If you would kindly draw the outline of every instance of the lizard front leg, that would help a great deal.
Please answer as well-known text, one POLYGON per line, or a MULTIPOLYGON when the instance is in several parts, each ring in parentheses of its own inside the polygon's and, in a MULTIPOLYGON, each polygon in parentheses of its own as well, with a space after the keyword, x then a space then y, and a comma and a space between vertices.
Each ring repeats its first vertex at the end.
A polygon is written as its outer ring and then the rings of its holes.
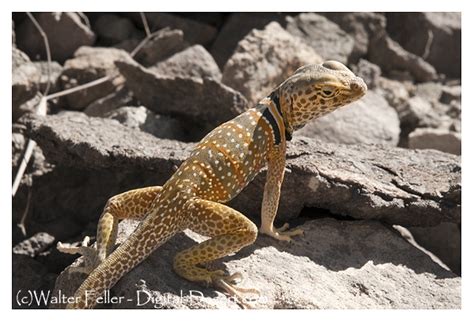
POLYGON ((291 241, 291 236, 299 235, 303 234, 303 229, 286 230, 290 227, 287 222, 280 228, 274 228, 274 221, 277 211, 279 202, 281 186, 284 176, 286 158, 285 151, 286 150, 285 146, 280 146, 275 148, 270 154, 268 160, 268 166, 263 198, 261 214, 261 226, 259 230, 262 233, 270 236, 278 240, 291 241))

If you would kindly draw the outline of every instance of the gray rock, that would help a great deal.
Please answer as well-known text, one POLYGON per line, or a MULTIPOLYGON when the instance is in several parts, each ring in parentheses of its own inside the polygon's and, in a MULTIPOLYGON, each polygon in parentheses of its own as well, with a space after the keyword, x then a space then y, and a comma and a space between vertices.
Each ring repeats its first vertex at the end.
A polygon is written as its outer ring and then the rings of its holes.
POLYGON ((409 148, 416 149, 434 149, 445 152, 454 154, 459 155, 461 154, 461 137, 460 133, 455 132, 444 129, 422 128, 418 128, 409 134, 408 140, 409 138, 408 144, 409 148))
MULTIPOLYGON (((160 12, 146 12, 146 17, 152 31, 168 27, 172 29, 178 29, 183 31, 185 41, 191 44, 196 44, 207 45, 211 43, 216 36, 217 32, 216 28, 210 25, 172 14, 160 12)), ((134 19, 140 21, 139 24, 142 25, 141 19, 138 14, 134 14, 134 19)))
POLYGON ((54 242, 54 237, 46 233, 42 232, 34 235, 24 240, 13 247, 13 253, 19 255, 25 255, 31 257, 35 257, 37 256, 51 246, 54 242))
POLYGON ((449 223, 442 223, 434 227, 410 227, 409 229, 417 243, 435 254, 457 275, 461 276, 461 229, 460 225, 449 223))
POLYGON ((125 126, 143 131, 151 134, 159 138, 177 140, 183 141, 185 138, 185 130, 180 122, 173 118, 165 116, 157 115, 143 106, 137 107, 121 107, 106 115, 108 118, 116 120, 125 126))
MULTIPOLYGON (((67 89, 75 87, 82 84, 87 83, 105 76, 114 76, 117 72, 114 62, 121 60, 132 60, 130 56, 126 51, 113 48, 91 47, 81 47, 74 53, 74 58, 70 59, 65 62, 64 69, 60 77, 60 82, 63 89, 67 89)), ((102 84, 79 91, 68 95, 64 97, 64 108, 74 110, 82 110, 96 100, 116 91, 118 86, 121 85, 119 80, 110 79, 102 84)))
POLYGON ((35 97, 38 92, 39 88, 39 82, 41 77, 41 73, 37 66, 31 62, 24 61, 20 58, 13 66, 12 71, 12 108, 13 114, 18 114, 16 110, 18 109, 20 105, 30 100, 35 97))
POLYGON ((27 55, 16 47, 12 47, 12 70, 26 63, 31 61, 27 55))
POLYGON ((443 86, 442 91, 441 97, 440 98, 440 102, 447 104, 449 104, 453 101, 459 101, 460 103, 461 97, 461 86, 459 85, 456 85, 452 86, 443 86))
POLYGON ((385 33, 381 33, 372 39, 369 46, 368 56, 370 61, 380 66, 384 72, 389 73, 393 71, 408 71, 413 76, 416 81, 423 82, 431 81, 437 79, 437 76, 435 68, 420 57, 405 50, 385 33))
MULTIPOLYGON (((238 286, 260 289, 261 297, 250 303, 256 308, 354 309, 409 308, 414 309, 461 308, 461 279, 433 262, 430 257, 404 240, 395 232, 380 223, 369 221, 337 221, 332 218, 307 221, 302 227, 306 234, 293 244, 279 242, 261 235, 254 244, 242 250, 232 257, 217 261, 214 265, 231 273, 242 272, 244 279, 238 286)), ((239 308, 235 303, 227 299, 222 293, 182 279, 171 270, 172 258, 178 251, 204 240, 200 235, 187 231, 176 236, 160 248, 123 278, 112 289, 112 294, 132 300, 118 305, 108 305, 112 308, 239 308)), ((79 274, 69 274, 66 270, 57 278, 54 293, 61 291, 70 296, 85 277, 79 274)), ((120 224, 119 241, 123 241, 137 225, 127 221, 120 224)))
POLYGON ((404 106, 406 105, 410 97, 410 88, 406 87, 406 83, 404 83, 383 77, 378 77, 376 84, 376 91, 380 92, 384 96, 388 103, 398 111, 404 106))
POLYGON ((222 77, 220 70, 213 58, 206 50, 205 48, 200 45, 195 45, 177 53, 165 60, 151 67, 150 70, 155 73, 170 77, 178 77, 183 78, 192 77, 203 78, 207 77, 215 79, 216 81, 220 81, 222 77))
POLYGON ((49 93, 53 93, 59 91, 58 80, 62 72, 63 68, 59 63, 52 61, 49 65, 47 61, 41 61, 32 63, 36 66, 40 73, 40 77, 38 83, 40 92, 44 92, 49 82, 50 86, 49 93), (48 75, 48 68, 50 73, 48 77, 48 75))
POLYGON ((358 59, 367 55, 369 44, 372 37, 373 37, 385 29, 386 25, 386 19, 384 15, 380 13, 368 12, 323 12, 319 13, 334 22, 354 39, 354 46, 351 54, 349 60, 354 62, 359 60, 358 59))
MULTIPOLYGON (((153 37, 149 39, 141 49, 136 53, 135 60, 145 66, 151 66, 163 60, 184 49, 187 45, 184 40, 183 35, 183 31, 175 29, 163 28, 156 33, 153 37)), ((133 45, 134 48, 138 43, 133 45)))
POLYGON ((411 12, 409 13, 387 13, 387 31, 405 48, 409 51, 423 58, 435 67, 437 71, 452 77, 460 78, 461 74, 461 14, 458 12, 411 12))
POLYGON ((312 47, 318 54, 326 60, 336 60, 346 64, 354 46, 354 40, 336 24, 321 15, 313 13, 303 13, 295 17, 287 17, 287 23, 286 30, 291 34, 297 36, 312 47))
POLYGON ((107 13, 105 14, 101 14, 95 22, 93 28, 97 35, 100 42, 104 45, 113 45, 125 40, 132 38, 141 38, 141 34, 130 19, 125 17, 121 17, 114 14, 107 13))
POLYGON ((219 124, 232 118, 244 111, 247 107, 247 101, 240 93, 211 78, 206 77, 202 79, 191 77, 180 77, 176 76, 172 77, 158 74, 136 63, 129 61, 116 62, 120 72, 125 77, 127 87, 131 89, 136 97, 148 108, 158 114, 163 115, 176 116, 184 118, 191 122, 199 122, 202 128, 212 128, 219 124))
POLYGON ((382 73, 380 67, 364 59, 360 59, 356 65, 352 65, 351 68, 354 73, 355 74, 363 79, 369 89, 374 89, 378 84, 382 73))
POLYGON ((286 23, 284 15, 280 13, 268 12, 254 12, 250 13, 246 12, 237 12, 230 14, 225 23, 221 28, 218 35, 213 43, 210 51, 219 66, 223 67, 232 55, 238 44, 246 35, 254 29, 263 29, 268 24, 274 20, 283 26, 287 24, 286 23))
MULTIPOLYGON (((334 144, 298 137, 289 146, 287 153, 287 171, 282 188, 279 211, 279 217, 283 220, 296 217, 305 206, 327 209, 333 213, 364 219, 378 219, 389 223, 410 226, 432 226, 442 222, 460 223, 461 165, 458 156, 431 150, 411 150, 370 145, 350 145, 334 144)), ((188 156, 193 145, 172 141, 158 139, 148 134, 125 127, 112 120, 89 118, 79 113, 69 113, 65 115, 43 117, 33 116, 24 119, 29 134, 42 148, 49 161, 78 169, 84 178, 86 172, 79 169, 107 169, 116 176, 125 171, 139 173, 131 187, 143 186, 152 180, 153 184, 161 184, 166 181, 176 168, 188 156), (142 180, 143 175, 150 180, 142 180)), ((249 216, 259 217, 265 176, 264 171, 230 204, 249 216)), ((111 196, 110 190, 117 188, 104 186, 102 193, 102 204, 108 199, 103 196, 111 196)), ((89 191, 92 200, 98 200, 89 191)))
MULTIPOLYGON (((62 63, 67 59, 71 57, 78 48, 82 46, 90 46, 94 44, 95 40, 95 34, 91 31, 90 27, 85 24, 77 13, 41 12, 34 15, 36 19, 48 37, 52 60, 62 63)), ((46 52, 44 46, 44 41, 40 34, 30 19, 26 19, 17 27, 16 34, 17 46, 31 57, 35 60, 46 60, 46 52)))
POLYGON ((132 92, 124 85, 118 85, 116 90, 109 94, 94 101, 85 108, 83 112, 89 116, 95 116, 102 117, 109 113, 110 113, 119 108, 124 106, 135 105, 137 104, 132 92))
POLYGON ((427 82, 425 83, 421 83, 416 85, 416 89, 414 93, 413 92, 414 96, 418 96, 432 104, 433 104, 439 101, 441 97, 443 90, 443 86, 441 83, 433 82, 427 82))
POLYGON ((321 63, 322 59, 311 47, 307 45, 299 38, 290 34, 286 31, 276 22, 272 22, 266 26, 264 30, 254 30, 247 35, 244 39, 239 42, 237 47, 232 56, 227 62, 223 70, 222 82, 227 85, 239 91, 248 99, 251 104, 255 104, 260 100, 270 94, 271 90, 291 75, 298 68, 304 65, 321 63))
POLYGON ((382 96, 373 92, 369 91, 362 99, 348 106, 343 107, 321 118, 314 120, 295 133, 296 136, 304 136, 312 138, 317 138, 327 142, 350 144, 381 144, 389 146, 397 146, 400 133, 400 124, 397 113, 387 102, 382 96))

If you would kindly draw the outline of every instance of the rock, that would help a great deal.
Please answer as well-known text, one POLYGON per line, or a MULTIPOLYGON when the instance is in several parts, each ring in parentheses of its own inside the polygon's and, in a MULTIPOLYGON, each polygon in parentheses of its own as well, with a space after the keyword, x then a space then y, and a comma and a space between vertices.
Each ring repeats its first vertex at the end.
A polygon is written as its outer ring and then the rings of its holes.
POLYGON ((96 116, 103 117, 107 114, 112 112, 118 108, 125 106, 134 105, 138 104, 132 93, 125 85, 118 85, 115 91, 103 97, 99 98, 90 104, 85 108, 83 112, 89 116, 96 116))
POLYGON ((225 23, 220 30, 218 35, 213 43, 210 51, 219 66, 223 67, 232 55, 237 46, 239 41, 243 39, 246 35, 254 29, 263 29, 268 24, 273 21, 278 22, 281 26, 287 25, 283 14, 271 12, 254 12, 250 13, 246 12, 237 12, 230 14, 225 23))
POLYGON ((431 81, 437 79, 436 69, 420 57, 405 50, 385 33, 382 33, 372 39, 369 46, 368 56, 370 61, 378 65, 385 73, 389 73, 395 70, 407 71, 414 77, 416 81, 423 82, 431 81))
MULTIPOLYGON (((79 47, 93 45, 95 41, 95 34, 91 31, 90 27, 83 22, 77 13, 41 12, 35 14, 35 17, 47 36, 51 53, 52 60, 57 61, 62 64, 66 59, 70 58, 79 47)), ((35 60, 46 60, 46 52, 44 46, 44 41, 40 34, 30 19, 25 19, 18 27, 16 31, 17 46, 35 60)))
MULTIPOLYGON (((284 220, 296 217, 304 207, 314 207, 328 210, 333 213, 361 219, 377 219, 388 223, 409 226, 432 226, 444 222, 460 223, 461 164, 458 156, 431 150, 411 150, 370 145, 349 145, 335 144, 303 138, 296 138, 289 146, 287 153, 287 171, 282 188, 278 217, 284 220)), ((137 180, 127 185, 136 187, 143 186, 150 181, 144 180, 143 175, 156 185, 165 182, 176 168, 188 155, 194 145, 159 139, 145 133, 124 127, 111 120, 87 117, 77 113, 44 117, 32 116, 24 119, 29 135, 40 145, 48 161, 74 168, 84 177, 87 169, 106 169, 117 176, 127 171, 137 180)), ((249 216, 259 217, 265 176, 263 171, 237 198, 229 203, 249 216)), ((102 195, 110 197, 115 187, 104 185, 102 195)), ((94 182, 100 178, 95 173, 94 182)))
POLYGON ((390 105, 398 111, 402 109, 407 103, 410 97, 410 92, 405 83, 393 80, 383 77, 378 77, 377 80, 377 86, 375 90, 381 93, 390 105))
MULTIPOLYGON (((216 37, 217 31, 213 26, 193 20, 168 13, 156 12, 146 12, 145 14, 151 30, 156 30, 168 27, 172 29, 178 29, 183 31, 185 41, 191 44, 209 45, 214 39, 216 37)), ((133 19, 139 20, 141 25, 141 18, 136 14, 133 19)))
POLYGON ((320 14, 334 22, 354 39, 354 46, 351 54, 349 58, 350 61, 354 62, 358 61, 360 57, 366 57, 371 38, 378 34, 386 28, 386 19, 384 15, 380 13, 368 12, 323 12, 318 14, 320 14))
POLYGON ((103 83, 68 95, 64 97, 64 107, 73 110, 82 110, 96 100, 116 91, 117 87, 121 85, 119 79, 113 79, 117 72, 114 62, 121 60, 131 60, 130 55, 123 50, 113 48, 91 47, 81 47, 75 53, 73 58, 66 61, 60 79, 61 85, 63 89, 67 89, 96 80, 105 76, 111 76, 113 78, 103 83))
POLYGON ((445 74, 451 77, 460 78, 461 74, 461 14, 458 12, 431 12, 397 13, 393 12, 386 14, 387 18, 387 30, 395 40, 401 44, 407 50, 423 58, 435 67, 437 71, 445 74))
POLYGON ((207 52, 205 48, 200 45, 195 45, 188 48, 153 66, 151 69, 154 73, 170 77, 178 77, 183 78, 192 77, 203 78, 207 77, 212 78, 219 82, 222 77, 222 75, 219 68, 211 55, 207 52))
MULTIPOLYGON (((144 66, 151 66, 181 51, 187 46, 183 37, 183 31, 175 29, 165 28, 160 30, 151 38, 144 45, 136 54, 135 59, 144 66)), ((135 47, 137 44, 132 47, 135 47)))
POLYGON ((37 233, 29 238, 24 240, 18 244, 13 247, 13 253, 19 255, 25 255, 33 258, 37 256, 51 246, 54 242, 54 237, 46 233, 37 233))
POLYGON ((435 254, 457 275, 461 276, 461 232, 460 225, 449 223, 441 223, 434 227, 410 227, 409 229, 417 243, 435 254))
POLYGON ((408 144, 409 148, 416 149, 434 149, 445 152, 454 154, 459 155, 461 154, 461 137, 460 133, 455 132, 443 129, 423 128, 418 128, 409 134, 408 139, 408 144))
POLYGON ((327 142, 350 144, 381 144, 389 146, 397 146, 400 132, 400 124, 397 113, 387 102, 382 96, 373 92, 369 91, 362 99, 348 106, 339 109, 321 118, 314 120, 301 129, 294 133, 297 136, 304 136, 312 138, 317 138, 327 142))
POLYGON ((130 19, 113 14, 105 13, 107 14, 100 14, 98 18, 94 23, 93 28, 96 33, 98 37, 98 41, 105 46, 109 45, 113 45, 125 40, 132 38, 143 38, 140 32, 136 28, 130 19))
POLYGON ((155 73, 151 70, 145 68, 136 63, 123 61, 117 63, 120 73, 125 77, 127 87, 131 89, 136 97, 148 108, 158 114, 181 117, 187 120, 191 123, 195 122, 199 122, 201 128, 212 128, 236 116, 244 111, 247 107, 247 101, 240 93, 221 83, 213 79, 207 77, 200 79, 193 77, 171 77, 155 73))
POLYGON ((179 121, 170 117, 157 115, 144 107, 143 105, 138 107, 121 107, 112 112, 107 114, 107 117, 118 121, 125 126, 143 131, 151 134, 159 138, 178 140, 182 141, 185 140, 185 130, 179 121))
POLYGON ((443 91, 443 86, 441 83, 433 82, 427 82, 425 83, 421 83, 416 85, 416 90, 415 88, 414 96, 420 97, 422 99, 432 104, 439 102, 440 99, 443 91))
MULTIPOLYGON (((273 239, 261 235, 253 245, 245 248, 232 257, 218 261, 213 265, 230 273, 242 272, 244 279, 238 286, 260 289, 261 297, 250 303, 256 308, 354 309, 409 308, 414 309, 461 308, 461 279, 433 262, 430 257, 404 240, 394 231, 379 223, 372 221, 339 221, 327 218, 308 221, 302 225, 305 235, 296 243, 278 243, 273 239)), ((204 240, 200 235, 187 231, 174 237, 119 281, 112 289, 112 295, 128 298, 120 305, 108 305, 112 308, 239 308, 234 302, 227 299, 222 293, 182 279, 172 271, 172 259, 178 251, 204 240)), ((70 296, 85 277, 78 274, 69 274, 65 271, 59 276, 56 282, 54 293, 61 291, 70 296)), ((119 241, 123 241, 137 225, 129 221, 120 223, 119 241)))
POLYGON ((34 292, 39 296, 41 291, 45 291, 54 285, 54 281, 56 275, 52 276, 49 274, 45 266, 28 256, 13 254, 12 257, 12 308, 43 308, 47 307, 47 303, 39 303, 28 297, 34 292), (33 300, 31 302, 27 303, 20 301, 22 297, 33 300))
MULTIPOLYGON (((31 62, 26 61, 22 62, 23 58, 19 58, 16 63, 14 63, 12 70, 12 111, 14 115, 22 115, 17 111, 22 104, 30 100, 35 97, 38 92, 39 88, 39 82, 41 78, 41 74, 36 65, 31 62)), ((14 117, 18 118, 19 116, 14 117)))
POLYGON ((346 64, 354 46, 354 40, 336 24, 321 15, 313 13, 302 13, 295 17, 287 17, 287 23, 286 30, 291 34, 299 37, 308 44, 325 60, 336 60, 346 64))
POLYGON ((460 85, 457 85, 453 86, 443 86, 441 96, 439 100, 443 103, 445 104, 449 104, 453 101, 460 101, 461 99, 461 87, 460 85))
POLYGON ((249 101, 253 105, 263 98, 270 94, 271 90, 291 75, 298 68, 304 65, 321 63, 322 59, 314 50, 297 37, 290 34, 286 31, 276 22, 272 22, 266 26, 264 30, 254 30, 247 35, 244 39, 239 42, 237 47, 232 56, 227 62, 223 70, 222 82, 227 85, 241 92, 249 101))
POLYGON ((42 61, 38 62, 32 62, 40 72, 40 77, 38 83, 40 92, 44 92, 45 91, 49 81, 50 85, 49 93, 53 93, 59 91, 58 81, 59 77, 62 72, 63 68, 59 63, 52 61, 50 64, 46 61, 42 61), (48 69, 50 70, 49 79, 48 78, 48 69), (49 65, 49 69, 48 66, 49 65))
POLYGON ((378 84, 382 73, 380 67, 364 59, 359 59, 357 64, 351 66, 351 70, 358 76, 362 78, 367 85, 369 89, 374 89, 378 84))
POLYGON ((12 47, 12 70, 26 63, 30 62, 30 60, 28 56, 23 52, 15 47, 12 47))

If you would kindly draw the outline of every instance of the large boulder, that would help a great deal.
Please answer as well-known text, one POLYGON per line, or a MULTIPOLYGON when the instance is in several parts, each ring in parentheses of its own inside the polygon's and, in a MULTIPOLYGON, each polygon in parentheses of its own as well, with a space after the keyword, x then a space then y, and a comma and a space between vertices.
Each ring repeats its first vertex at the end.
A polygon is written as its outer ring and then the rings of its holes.
POLYGON ((423 58, 435 67, 438 72, 443 73, 451 77, 460 78, 461 74, 461 13, 457 12, 424 12, 394 13, 387 13, 387 30, 392 36, 397 41, 407 50, 423 58))
POLYGON ((165 60, 156 64, 149 69, 156 73, 172 77, 192 77, 203 78, 207 77, 215 79, 216 81, 220 81, 222 75, 219 68, 211 55, 207 51, 205 48, 200 45, 195 45, 190 47, 189 47, 182 51, 177 53, 165 60))
MULTIPOLYGON (((371 145, 347 145, 330 143, 304 138, 297 138, 289 146, 287 153, 287 169, 282 188, 278 215, 283 220, 297 217, 304 207, 313 207, 326 209, 333 213, 361 219, 378 219, 389 223, 410 226, 432 226, 444 222, 460 223, 461 166, 459 156, 431 150, 412 150, 371 145)), ((125 127, 112 120, 89 118, 79 113, 44 117, 32 116, 25 119, 29 134, 41 147, 48 161, 78 170, 84 183, 87 172, 78 169, 92 171, 91 185, 101 181, 116 182, 113 186, 94 186, 95 193, 90 189, 83 195, 74 194, 75 198, 90 198, 90 205, 83 205, 83 209, 76 209, 58 200, 56 207, 70 207, 73 212, 90 215, 93 210, 89 206, 102 204, 120 188, 119 179, 128 176, 128 187, 162 184, 188 156, 194 145, 155 138, 148 134, 125 127), (94 170, 105 170, 99 177, 94 170)), ((266 172, 261 172, 230 204, 249 216, 259 217, 266 172)), ((95 210, 97 217, 100 212, 100 208, 95 210)))
MULTIPOLYGON (((81 46, 90 46, 94 44, 96 36, 90 28, 81 18, 77 13, 67 12, 42 12, 35 13, 35 17, 47 36, 51 53, 52 60, 62 63, 67 59, 73 56, 74 52, 81 46)), ((22 23, 18 25, 16 32, 16 43, 18 48, 26 52, 29 56, 35 60, 46 60, 46 51, 44 45, 44 40, 40 33, 30 19, 25 19, 22 23)))
MULTIPOLYGON (((213 266, 231 273, 242 272, 244 279, 239 286, 260 289, 260 297, 249 300, 248 304, 256 308, 315 309, 380 309, 384 308, 425 309, 459 309, 461 305, 461 279, 432 261, 430 257, 404 240, 398 233, 379 223, 372 221, 340 221, 327 218, 307 221, 300 227, 306 231, 304 237, 299 237, 296 243, 282 243, 265 236, 260 236, 255 243, 239 252, 235 256, 217 261, 213 266)), ((165 308, 169 309, 198 308, 239 308, 235 302, 226 298, 223 293, 182 279, 172 271, 172 260, 177 252, 202 241, 202 237, 188 230, 174 237, 119 281, 112 289, 112 295, 125 297, 121 304, 101 306, 112 308, 165 308)), ((84 279, 85 275, 70 273, 66 270, 57 278, 54 292, 71 296, 84 279)), ((136 226, 135 222, 125 221, 120 224, 119 242, 123 242, 136 226)), ((72 265, 79 265, 81 259, 72 265)))
POLYGON ((353 38, 340 28, 338 25, 321 15, 313 13, 303 13, 295 17, 287 17, 287 23, 286 30, 291 34, 297 36, 312 47, 318 54, 326 60, 336 60, 346 64, 349 56, 353 50, 354 42, 353 38))
POLYGON ((400 133, 400 124, 397 113, 387 102, 382 96, 371 91, 369 91, 363 98, 347 106, 341 108, 325 116, 312 121, 294 134, 297 136, 303 136, 320 139, 327 142, 350 144, 381 144, 391 146, 397 146, 400 133))
POLYGON ((66 109, 75 110, 83 110, 94 101, 118 90, 123 80, 116 79, 117 73, 115 62, 121 60, 131 60, 130 56, 126 51, 114 48, 96 47, 81 47, 75 52, 74 57, 66 61, 60 78, 60 84, 63 89, 69 89, 98 79, 107 76, 111 78, 100 84, 68 95, 63 98, 63 105, 66 109))
POLYGON ((171 76, 158 73, 151 69, 147 69, 133 61, 119 61, 117 65, 121 73, 125 78, 127 87, 131 89, 136 97, 148 108, 158 114, 177 116, 192 122, 199 122, 201 128, 210 129, 242 113, 247 107, 247 100, 240 93, 216 80, 208 77, 200 78, 175 75, 171 76))
POLYGON ((239 42, 237 47, 233 54, 224 67, 223 72, 222 82, 227 85, 241 92, 249 101, 253 105, 270 93, 272 89, 278 85, 292 74, 298 68, 304 65, 321 63, 322 59, 310 46, 306 44, 299 38, 290 34, 286 31, 276 22, 272 22, 266 26, 264 30, 252 30, 244 39, 239 42))
POLYGON ((213 43, 210 51, 219 66, 223 67, 232 55, 238 44, 246 35, 254 29, 262 29, 271 22, 274 21, 278 22, 282 26, 286 24, 284 15, 280 13, 270 12, 238 12, 236 13, 231 13, 220 30, 218 35, 213 43))
POLYGON ((417 82, 425 82, 434 80, 438 78, 435 68, 424 60, 421 57, 407 51, 385 33, 381 33, 371 39, 368 52, 368 57, 370 61, 380 66, 385 73, 390 74, 399 71, 407 71, 417 82))

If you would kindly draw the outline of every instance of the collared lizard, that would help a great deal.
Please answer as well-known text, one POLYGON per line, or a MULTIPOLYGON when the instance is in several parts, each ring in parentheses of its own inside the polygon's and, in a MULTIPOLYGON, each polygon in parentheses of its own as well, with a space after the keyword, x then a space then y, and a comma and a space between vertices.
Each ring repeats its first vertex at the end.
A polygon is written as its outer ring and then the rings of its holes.
POLYGON ((293 132, 302 127, 309 121, 324 115, 363 96, 367 90, 365 83, 340 62, 328 61, 321 64, 304 66, 300 68, 254 107, 214 129, 197 144, 190 156, 164 185, 133 190, 114 196, 107 202, 98 224, 96 246, 88 246, 87 241, 80 247, 68 247, 58 242, 58 249, 64 252, 84 254, 86 259, 84 267, 76 267, 77 271, 90 273, 74 295, 77 300, 67 308, 90 308, 95 305, 96 299, 171 237, 187 228, 211 238, 177 254, 173 263, 174 272, 187 280, 211 285, 241 300, 246 292, 257 292, 257 290, 239 288, 234 285, 239 273, 228 275, 222 270, 207 270, 201 265, 225 256, 253 243, 256 239, 258 232, 256 225, 241 213, 223 204, 234 198, 267 164, 267 176, 262 203, 260 232, 279 240, 290 241, 292 236, 303 234, 301 229, 288 230, 288 223, 277 229, 273 225, 280 197, 280 188, 284 177, 286 142, 291 139, 293 132), (125 242, 112 252, 116 240, 118 222, 126 218, 139 219, 141 223, 125 242))

